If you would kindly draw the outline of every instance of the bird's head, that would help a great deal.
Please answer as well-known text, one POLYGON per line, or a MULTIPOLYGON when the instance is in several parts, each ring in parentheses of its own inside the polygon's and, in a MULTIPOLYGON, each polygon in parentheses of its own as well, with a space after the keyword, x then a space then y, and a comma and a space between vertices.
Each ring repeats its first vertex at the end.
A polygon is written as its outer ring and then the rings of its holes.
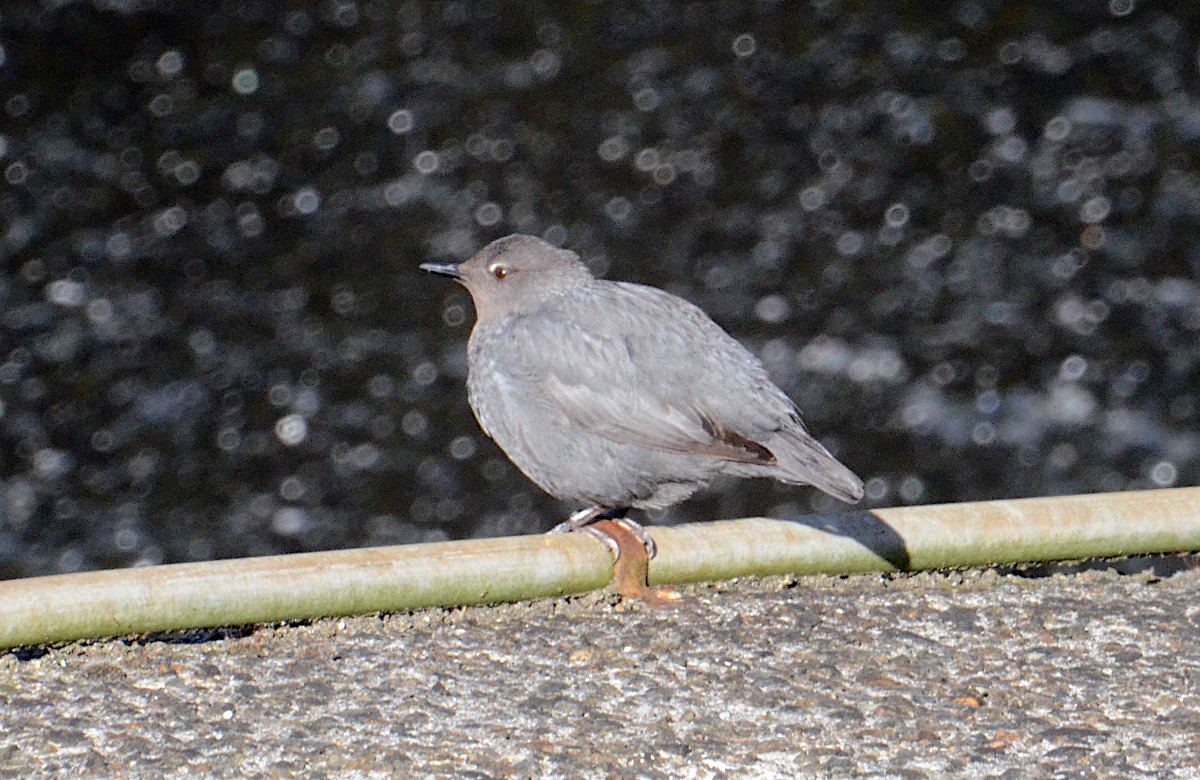
POLYGON ((451 277, 466 287, 472 297, 478 321, 535 311, 555 299, 592 279, 591 273, 574 252, 558 248, 534 236, 513 234, 490 243, 467 261, 457 264, 423 263, 420 268, 430 272, 451 277))

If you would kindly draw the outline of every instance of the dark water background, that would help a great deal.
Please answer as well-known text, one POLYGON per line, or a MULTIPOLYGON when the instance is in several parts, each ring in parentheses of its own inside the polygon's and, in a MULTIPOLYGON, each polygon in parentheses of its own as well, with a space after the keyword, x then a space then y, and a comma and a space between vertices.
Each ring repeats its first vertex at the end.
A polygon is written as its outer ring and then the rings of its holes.
MULTIPOLYGON (((466 405, 464 348, 473 314, 464 291, 415 270, 421 260, 462 259, 491 239, 520 230, 575 249, 600 273, 666 287, 698 303, 761 356, 819 436, 866 479, 871 506, 1142 488, 1200 483, 1200 93, 1197 4, 1132 2, 562 2, 94 2, 4 3, 0 19, 0 576, 544 530, 567 511, 530 485, 479 432, 466 405)), ((665 522, 832 508, 815 492, 745 481, 722 486, 651 520, 665 522)))

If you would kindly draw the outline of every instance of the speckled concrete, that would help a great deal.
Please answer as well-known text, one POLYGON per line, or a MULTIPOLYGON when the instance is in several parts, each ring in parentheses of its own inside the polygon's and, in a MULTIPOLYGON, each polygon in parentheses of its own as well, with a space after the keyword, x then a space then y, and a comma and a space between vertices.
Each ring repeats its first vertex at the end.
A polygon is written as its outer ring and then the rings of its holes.
POLYGON ((883 777, 1063 777, 1200 778, 1200 571, 1192 567, 1168 577, 1103 570, 1033 578, 988 572, 763 580, 687 588, 678 607, 649 610, 605 594, 525 604, 408 614, 167 638, 144 643, 112 641, 0 656, 0 774, 6 777, 116 777, 249 776, 286 777, 669 778, 878 776, 883 777))

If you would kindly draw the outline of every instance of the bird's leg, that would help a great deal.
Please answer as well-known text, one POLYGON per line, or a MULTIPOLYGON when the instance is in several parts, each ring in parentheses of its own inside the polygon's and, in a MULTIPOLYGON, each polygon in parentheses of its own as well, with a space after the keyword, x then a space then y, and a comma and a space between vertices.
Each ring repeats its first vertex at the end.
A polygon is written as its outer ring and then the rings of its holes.
POLYGON ((642 525, 627 518, 628 508, 606 508, 597 506, 580 510, 571 515, 567 520, 551 529, 550 533, 562 533, 583 531, 605 542, 614 553, 614 558, 620 558, 619 545, 609 536, 591 525, 601 520, 608 520, 617 524, 631 533, 643 545, 649 558, 655 557, 657 550, 654 540, 642 525))
POLYGON ((549 533, 565 533, 579 530, 603 518, 606 512, 613 511, 598 506, 578 510, 565 521, 555 526, 549 533))

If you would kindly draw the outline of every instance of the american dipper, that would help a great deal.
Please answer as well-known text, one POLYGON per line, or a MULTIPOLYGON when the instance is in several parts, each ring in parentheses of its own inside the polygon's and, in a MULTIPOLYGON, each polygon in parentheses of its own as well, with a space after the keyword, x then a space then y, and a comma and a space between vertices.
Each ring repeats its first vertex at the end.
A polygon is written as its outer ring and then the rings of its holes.
MULTIPOLYGON (((552 496, 589 505, 555 530, 576 530, 602 518, 620 519, 631 509, 659 509, 682 501, 723 473, 737 477, 769 477, 791 484, 814 486, 843 502, 857 502, 863 495, 862 481, 806 432, 794 403, 770 380, 762 363, 691 302, 654 287, 596 279, 577 255, 532 236, 515 234, 494 241, 462 264, 421 264, 423 270, 452 277, 468 289, 478 316, 468 343, 468 400, 482 429, 526 476, 552 496)), ((641 531, 641 537, 653 556, 653 541, 641 531)))

